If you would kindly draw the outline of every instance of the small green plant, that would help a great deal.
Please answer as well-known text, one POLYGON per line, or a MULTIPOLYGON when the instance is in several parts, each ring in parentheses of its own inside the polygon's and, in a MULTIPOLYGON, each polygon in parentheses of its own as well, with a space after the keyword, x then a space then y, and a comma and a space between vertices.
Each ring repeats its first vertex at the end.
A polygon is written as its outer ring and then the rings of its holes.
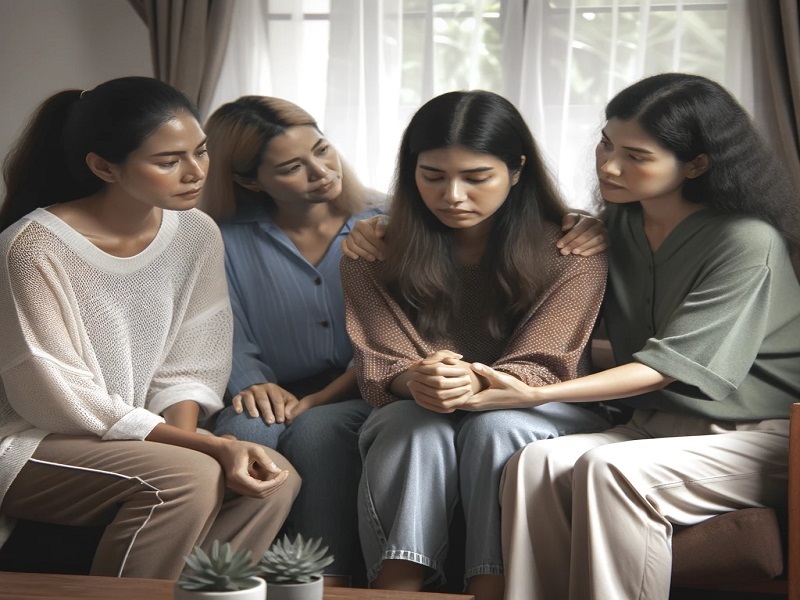
POLYGON ((259 564, 261 575, 269 583, 308 583, 322 576, 324 568, 333 562, 333 556, 326 554, 328 550, 327 546, 320 548, 322 542, 321 538, 306 540, 299 533, 293 543, 288 538, 285 534, 282 540, 277 540, 262 558, 259 564))
POLYGON ((183 589, 193 591, 234 591, 253 587, 252 577, 260 575, 260 568, 252 562, 252 553, 248 550, 233 551, 229 543, 221 545, 215 539, 208 555, 198 545, 193 549, 192 554, 186 559, 186 568, 179 579, 177 584, 183 589))

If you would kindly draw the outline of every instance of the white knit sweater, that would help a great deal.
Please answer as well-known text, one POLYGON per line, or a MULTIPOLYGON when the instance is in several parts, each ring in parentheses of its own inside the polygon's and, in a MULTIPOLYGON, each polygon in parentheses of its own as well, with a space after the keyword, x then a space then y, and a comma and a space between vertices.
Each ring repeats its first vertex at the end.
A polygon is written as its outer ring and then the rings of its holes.
MULTIPOLYGON (((164 211, 161 227, 152 243, 141 253, 125 259, 106 254, 50 212, 39 208, 0 234, 0 501, 43 437, 50 433, 94 435, 106 440, 143 440, 159 422, 164 409, 182 400, 195 400, 207 416, 222 408, 221 396, 230 373, 232 321, 223 265, 224 253, 220 233, 211 219, 197 210, 182 212, 164 211)), ((12 520, 0 518, 0 546, 10 532, 12 520)))

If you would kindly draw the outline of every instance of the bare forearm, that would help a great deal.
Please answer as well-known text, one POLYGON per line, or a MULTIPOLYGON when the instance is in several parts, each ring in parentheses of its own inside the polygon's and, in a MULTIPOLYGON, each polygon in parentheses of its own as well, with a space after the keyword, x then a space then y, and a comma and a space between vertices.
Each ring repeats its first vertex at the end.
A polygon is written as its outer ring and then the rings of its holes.
POLYGON ((195 432, 197 427, 199 414, 199 405, 193 401, 188 400, 174 404, 163 411, 163 416, 167 424, 182 429, 186 431, 195 432))
POLYGON ((645 365, 637 362, 634 362, 583 377, 537 388, 532 388, 532 393, 537 404, 548 402, 580 402, 609 400, 634 396, 663 388, 676 380, 664 375, 645 365))
POLYGON ((221 447, 228 441, 215 436, 196 433, 194 429, 190 431, 176 426, 164 423, 156 426, 145 439, 148 441, 173 445, 190 449, 206 454, 214 458, 218 459, 221 447))
POLYGON ((349 368, 343 373, 324 388, 317 393, 320 399, 319 404, 324 404, 337 402, 347 398, 350 395, 357 390, 357 376, 354 368, 349 368))

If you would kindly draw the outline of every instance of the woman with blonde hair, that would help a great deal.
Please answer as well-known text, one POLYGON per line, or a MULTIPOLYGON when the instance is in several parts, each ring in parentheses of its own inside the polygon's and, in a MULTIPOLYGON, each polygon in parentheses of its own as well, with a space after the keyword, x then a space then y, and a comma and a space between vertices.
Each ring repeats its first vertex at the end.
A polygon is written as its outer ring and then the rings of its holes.
POLYGON ((277 448, 289 455, 305 482, 286 527, 304 535, 323 538, 337 560, 326 571, 341 584, 354 573, 352 557, 358 558, 356 526, 356 492, 360 468, 356 434, 371 408, 360 398, 351 364, 352 352, 344 323, 344 304, 339 274, 340 244, 357 220, 379 214, 383 196, 362 186, 307 112, 288 101, 271 97, 247 96, 221 106, 207 121, 209 151, 213 158, 202 206, 219 224, 225 244, 225 264, 234 317, 233 367, 228 389, 231 400, 217 420, 215 432, 277 448))

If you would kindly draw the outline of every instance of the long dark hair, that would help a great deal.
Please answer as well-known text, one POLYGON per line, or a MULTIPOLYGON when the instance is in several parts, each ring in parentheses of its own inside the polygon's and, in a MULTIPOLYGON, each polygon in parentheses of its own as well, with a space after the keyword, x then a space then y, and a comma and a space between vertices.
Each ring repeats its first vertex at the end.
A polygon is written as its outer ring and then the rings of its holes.
MULTIPOLYGON (((309 126, 320 131, 315 119, 302 108, 288 101, 278 98, 263 96, 243 96, 235 101, 224 104, 209 117, 205 128, 209 137, 208 145, 211 162, 200 207, 216 220, 235 214, 242 200, 250 199, 266 203, 271 208, 275 202, 265 193, 248 190, 234 181, 234 174, 249 179, 255 179, 264 154, 270 142, 292 126, 309 126)), ((351 215, 366 209, 365 191, 353 172, 340 157, 342 165, 342 194, 334 201, 337 207, 351 215)))
POLYGON ((454 232, 444 225, 425 206, 415 181, 418 155, 423 151, 457 146, 496 157, 505 163, 511 174, 520 171, 518 182, 512 187, 506 200, 493 216, 492 229, 481 267, 485 291, 485 317, 491 336, 502 340, 539 294, 546 281, 545 254, 552 249, 552 228, 560 223, 565 208, 548 173, 529 129, 517 109, 505 98, 487 91, 461 91, 442 94, 423 105, 412 118, 402 138, 394 181, 387 236, 386 283, 397 300, 425 336, 442 337, 453 324, 458 308, 458 282, 454 232))
POLYGON ((646 78, 619 92, 606 107, 606 119, 634 120, 664 147, 674 153, 679 160, 689 162, 704 152, 710 159, 710 168, 697 178, 685 180, 683 187, 683 197, 690 202, 705 203, 721 211, 755 216, 768 222, 779 230, 793 249, 800 247, 800 202, 797 189, 784 166, 757 130, 748 114, 727 90, 719 84, 702 76, 677 73, 665 73, 646 78))
POLYGON ((184 110, 199 120, 198 112, 190 100, 180 92, 167 84, 148 77, 125 77, 106 82, 89 91, 67 90, 56 93, 44 101, 33 114, 24 131, 7 156, 3 164, 6 195, 0 215, 0 231, 36 208, 89 196, 103 188, 104 182, 92 173, 85 161, 87 154, 93 152, 112 164, 121 164, 151 133, 184 110))

